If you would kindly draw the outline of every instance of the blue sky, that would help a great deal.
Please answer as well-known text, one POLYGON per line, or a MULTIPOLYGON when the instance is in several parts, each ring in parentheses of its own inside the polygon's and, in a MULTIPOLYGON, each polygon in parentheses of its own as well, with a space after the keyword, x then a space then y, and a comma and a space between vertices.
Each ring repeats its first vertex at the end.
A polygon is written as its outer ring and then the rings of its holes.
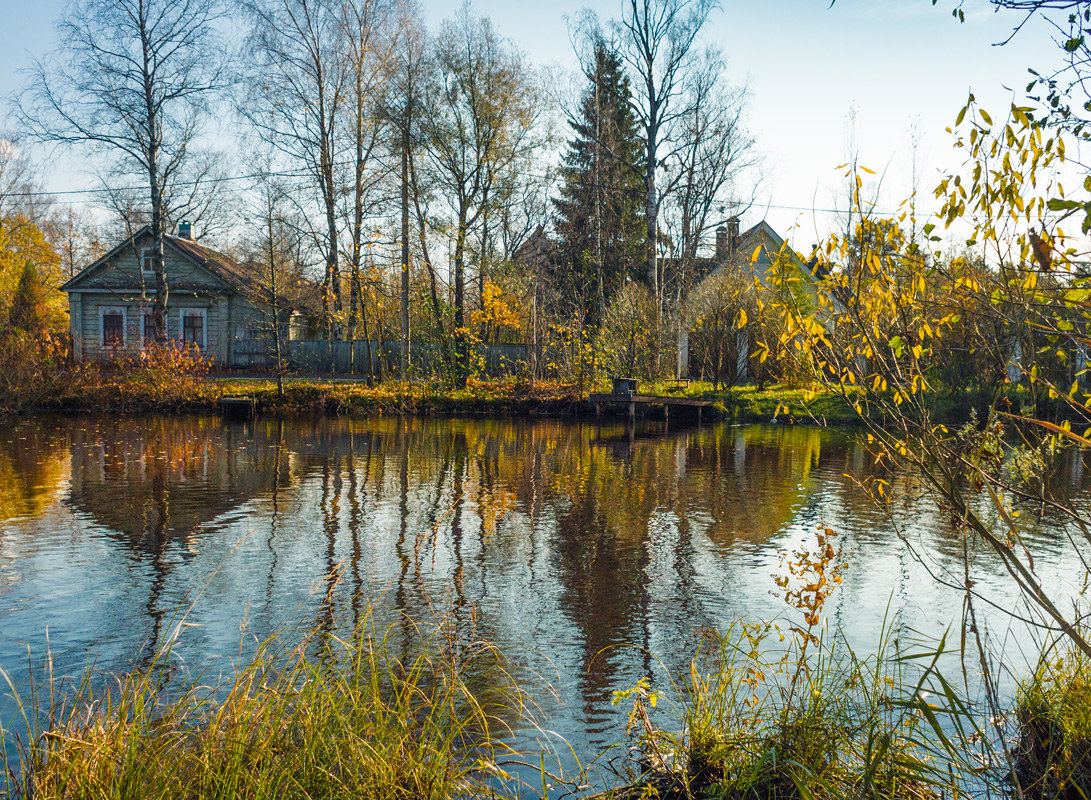
MULTIPOLYGON (((1035 20, 1008 45, 997 47, 1020 19, 1008 13, 995 13, 984 0, 966 0, 966 22, 960 25, 951 15, 952 0, 850 0, 777 0, 743 2, 724 0, 722 10, 714 12, 705 38, 725 50, 732 78, 750 86, 749 122, 764 162, 764 178, 754 207, 743 222, 755 222, 764 216, 802 248, 830 229, 835 215, 798 210, 840 206, 838 166, 847 160, 851 131, 862 163, 885 175, 879 205, 891 209, 910 192, 911 129, 920 130, 919 153, 922 191, 932 188, 940 172, 957 167, 958 158, 945 131, 971 90, 989 108, 1004 109, 1028 82, 1027 66, 1046 68, 1057 61, 1047 24, 1035 20)), ((605 20, 618 14, 619 0, 553 0, 531 3, 514 0, 477 0, 473 8, 492 17, 500 32, 514 41, 533 62, 573 70, 567 21, 588 6, 605 20)), ((20 85, 17 70, 55 44, 53 23, 64 7, 64 0, 0 0, 0 93, 8 94, 20 85)), ((50 189, 82 188, 90 178, 70 168, 47 176, 50 189)), ((432 24, 453 13, 462 0, 421 0, 432 24)))

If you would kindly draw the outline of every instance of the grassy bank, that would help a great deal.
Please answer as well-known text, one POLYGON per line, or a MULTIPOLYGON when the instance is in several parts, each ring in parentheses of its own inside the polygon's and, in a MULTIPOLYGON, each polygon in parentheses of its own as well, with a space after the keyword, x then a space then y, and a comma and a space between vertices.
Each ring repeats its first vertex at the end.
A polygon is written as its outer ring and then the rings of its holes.
POLYGON ((651 796, 669 800, 710 797, 764 800, 837 800, 851 796, 893 800, 930 800, 957 795, 961 778, 960 754, 947 752, 918 701, 922 688, 935 684, 937 651, 900 653, 884 638, 877 653, 861 659, 837 635, 817 636, 815 628, 784 628, 791 644, 778 648, 781 629, 775 624, 739 624, 726 634, 710 633, 681 686, 680 733, 659 730, 649 721, 648 708, 654 700, 642 684, 618 695, 631 704, 630 728, 636 730, 642 771, 630 785, 603 796, 629 800, 651 796), (922 667, 909 674, 903 670, 907 659, 916 660, 922 667))
MULTIPOLYGON (((38 387, 0 397, 0 411, 21 412, 40 410, 74 412, 91 411, 216 413, 222 398, 242 395, 254 398, 261 413, 280 415, 315 413, 370 415, 446 415, 592 417, 595 409, 587 401, 589 388, 563 382, 502 379, 469 381, 462 389, 438 381, 388 382, 370 385, 363 379, 318 376, 285 378, 281 393, 273 377, 174 373, 160 369, 109 370, 93 368, 75 369, 43 390, 38 387)), ((704 419, 765 423, 775 416, 780 421, 814 422, 843 425, 857 422, 856 412, 840 399, 824 393, 810 398, 803 389, 774 386, 760 390, 750 385, 715 392, 710 384, 695 382, 683 387, 667 383, 641 384, 641 393, 707 400, 713 405, 705 411, 704 419)), ((657 408, 640 409, 655 417, 662 412, 657 408)), ((605 383, 592 390, 609 391, 605 383)), ((620 415, 624 409, 606 409, 620 415)))
MULTIPOLYGON (((389 381, 372 385, 362 378, 323 376, 291 376, 284 379, 281 393, 273 376, 213 373, 203 363, 167 354, 159 359, 143 358, 124 365, 79 365, 62 370, 48 370, 0 383, 0 412, 15 413, 39 410, 70 412, 92 411, 216 413, 222 398, 242 395, 254 398, 261 413, 285 416, 308 413, 351 414, 363 416, 402 414, 444 416, 517 416, 594 417, 594 407, 586 401, 590 391, 609 392, 606 380, 592 386, 556 381, 529 381, 518 379, 472 379, 461 389, 439 381, 389 381)), ((640 382, 641 394, 682 397, 710 402, 702 418, 743 423, 776 421, 828 425, 854 425, 860 418, 853 406, 834 393, 793 386, 776 385, 760 388, 751 384, 715 389, 708 383, 696 381, 684 384, 676 382, 640 382)), ((936 421, 959 423, 969 418, 971 409, 987 407, 987 398, 968 392, 954 392, 932 398, 931 408, 936 421)), ((663 412, 657 406, 641 406, 638 411, 655 419, 663 412)), ((607 415, 623 416, 624 406, 606 408, 607 415)))
POLYGON ((315 634, 286 652, 277 638, 264 643, 253 657, 223 681, 209 685, 207 676, 194 676, 168 694, 165 679, 175 659, 164 650, 150 667, 103 684, 91 674, 74 687, 48 676, 24 701, 26 740, 19 738, 19 761, 5 765, 7 796, 44 800, 126 798, 146 800, 261 798, 371 798, 375 800, 429 800, 489 794, 484 781, 496 772, 493 743, 498 732, 524 713, 520 697, 494 649, 479 642, 465 643, 455 651, 441 633, 430 634, 410 656, 397 657, 383 634, 364 625, 346 640, 315 634))
POLYGON ((1042 660, 1034 674, 1021 686, 1016 705, 1018 732, 1014 768, 1022 795, 1030 800, 1050 798, 1065 800, 1091 797, 1091 659, 1073 650, 1068 650, 1042 660))

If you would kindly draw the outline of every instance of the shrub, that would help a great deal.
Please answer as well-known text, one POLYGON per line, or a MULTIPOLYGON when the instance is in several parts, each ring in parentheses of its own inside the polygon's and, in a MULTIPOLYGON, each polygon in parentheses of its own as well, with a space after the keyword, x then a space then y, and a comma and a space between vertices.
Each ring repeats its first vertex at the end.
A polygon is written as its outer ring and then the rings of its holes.
POLYGON ((123 398, 127 396, 152 405, 176 405, 202 398, 208 385, 204 379, 212 368, 212 357, 204 354, 196 347, 187 347, 169 343, 150 345, 138 354, 120 356, 115 363, 118 370, 116 382, 121 389, 123 398))
POLYGON ((65 339, 47 334, 35 335, 14 328, 0 333, 0 412, 11 413, 64 396, 83 380, 84 372, 68 370, 68 344, 65 339))

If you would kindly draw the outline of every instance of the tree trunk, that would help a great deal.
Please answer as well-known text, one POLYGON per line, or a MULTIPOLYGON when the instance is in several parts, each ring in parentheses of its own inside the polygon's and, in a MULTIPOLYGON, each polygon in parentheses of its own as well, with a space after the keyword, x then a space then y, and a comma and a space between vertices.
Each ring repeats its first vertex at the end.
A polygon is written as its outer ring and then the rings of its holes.
POLYGON ((646 184, 647 188, 646 205, 646 277, 653 296, 658 300, 659 296, 657 255, 656 246, 658 206, 655 175, 656 169, 656 146, 652 139, 653 134, 649 133, 646 169, 647 167, 646 184))
POLYGON ((468 209, 463 205, 459 207, 453 267, 454 272, 455 382, 460 387, 464 387, 468 378, 468 345, 466 336, 464 308, 465 300, 464 273, 464 264, 468 209))
POLYGON ((429 275, 430 283, 430 299, 439 335, 442 357, 446 364, 451 365, 452 361, 438 295, 438 290, 435 270, 430 257, 427 245, 425 217, 419 203, 419 193, 416 189, 416 175, 411 151, 408 158, 410 178, 414 188, 413 197, 418 226, 418 230, 424 263, 429 275))
POLYGON ((156 282, 156 295, 153 305, 154 336, 157 343, 166 343, 168 287, 165 271, 162 208, 162 190, 158 168, 160 149, 160 121, 152 75, 152 53, 144 18, 140 19, 143 65, 143 84, 148 141, 147 160, 151 207, 151 230, 153 242, 153 266, 156 282))
POLYGON ((400 357, 400 376, 403 381, 408 379, 410 360, 409 299, 409 204, 408 200, 409 190, 409 123, 407 119, 402 134, 401 218, 401 335, 402 343, 400 357))
POLYGON ((275 366, 277 382, 277 401, 283 401, 283 358, 280 325, 278 290, 276 274, 273 226, 273 206, 271 201, 268 206, 267 227, 270 287, 272 323, 272 331, 274 344, 275 366))

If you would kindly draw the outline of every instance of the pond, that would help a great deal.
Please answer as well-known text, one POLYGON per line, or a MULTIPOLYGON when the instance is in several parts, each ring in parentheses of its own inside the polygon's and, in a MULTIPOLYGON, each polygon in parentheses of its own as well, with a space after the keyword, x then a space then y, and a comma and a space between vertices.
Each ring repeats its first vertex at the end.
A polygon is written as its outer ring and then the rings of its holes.
MULTIPOLYGON (((0 431, 0 666, 22 687, 50 650, 57 674, 78 674, 91 662, 100 670, 123 671, 146 662, 186 615, 174 652, 186 665, 230 665, 251 642, 282 629, 336 629, 374 608, 378 623, 389 626, 444 617, 500 647, 517 675, 526 677, 548 733, 517 734, 515 745, 538 751, 546 740, 585 759, 624 739, 625 710, 611 704, 613 694, 649 674, 656 688, 686 670, 704 630, 725 630, 733 621, 792 617, 775 580, 784 553, 812 542, 818 525, 833 529, 846 569, 824 613, 856 648, 873 648, 884 624, 935 637, 960 620, 961 596, 943 578, 961 575, 963 541, 909 476, 886 476, 896 487, 894 504, 880 511, 857 483, 880 473, 854 433, 803 426, 706 426, 671 430, 549 421, 323 418, 236 423, 208 417, 25 417, 0 431)), ((1084 572, 1057 520, 1029 515, 1037 571, 1057 593, 1079 592, 1084 572)), ((1001 564, 985 551, 971 555, 978 586, 1008 609, 1016 603, 1001 564)), ((994 613, 990 629, 993 644, 1032 662, 1035 637, 994 613)), ((1083 461, 1074 461, 1056 479, 1082 499, 1087 493, 1083 461)), ((0 711, 6 724, 15 710, 5 696, 0 711)))

